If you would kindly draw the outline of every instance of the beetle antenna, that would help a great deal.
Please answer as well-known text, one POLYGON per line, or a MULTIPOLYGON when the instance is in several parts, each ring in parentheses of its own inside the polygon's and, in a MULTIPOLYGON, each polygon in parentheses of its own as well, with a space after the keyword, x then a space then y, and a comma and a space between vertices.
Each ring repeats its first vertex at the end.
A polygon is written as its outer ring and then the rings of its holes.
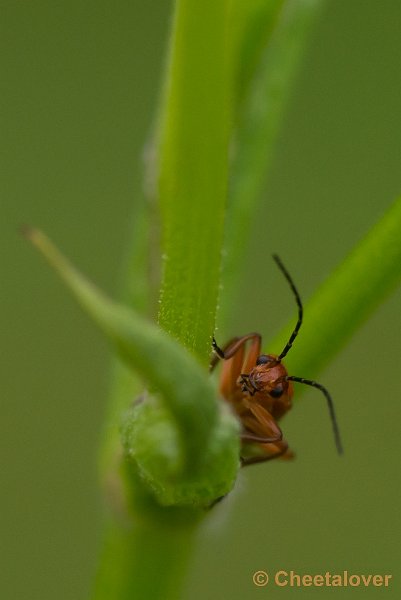
POLYGON ((327 389, 323 386, 317 382, 299 377, 293 376, 286 376, 284 380, 292 381, 308 385, 314 387, 318 389, 323 393, 326 398, 328 406, 330 417, 332 424, 335 442, 337 450, 340 455, 343 454, 343 448, 342 444, 338 425, 335 413, 333 401, 327 389))
POLYGON ((289 284, 292 291, 294 295, 298 308, 298 320, 294 329, 285 347, 281 353, 278 358, 280 360, 284 358, 290 350, 302 324, 303 316, 303 308, 301 298, 289 273, 283 264, 281 260, 277 254, 273 254, 273 258, 289 284))

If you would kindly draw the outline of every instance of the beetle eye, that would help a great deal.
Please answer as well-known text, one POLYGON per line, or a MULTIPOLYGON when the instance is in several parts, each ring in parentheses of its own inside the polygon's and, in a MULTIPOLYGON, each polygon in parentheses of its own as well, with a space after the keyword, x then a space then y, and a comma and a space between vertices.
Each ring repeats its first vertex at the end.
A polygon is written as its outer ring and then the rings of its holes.
POLYGON ((282 384, 280 384, 278 385, 270 391, 270 395, 274 398, 278 398, 283 394, 284 390, 282 384))
POLYGON ((269 362, 271 362, 271 358, 267 355, 262 355, 258 357, 256 361, 256 365, 261 365, 265 364, 269 362))

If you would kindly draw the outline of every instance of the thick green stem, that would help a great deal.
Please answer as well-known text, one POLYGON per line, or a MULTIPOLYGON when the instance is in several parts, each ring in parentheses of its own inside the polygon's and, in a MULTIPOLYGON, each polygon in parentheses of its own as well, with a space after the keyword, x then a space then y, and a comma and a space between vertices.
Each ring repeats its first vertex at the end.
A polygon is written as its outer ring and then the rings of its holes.
MULTIPOLYGON (((206 364, 210 353, 210 338, 213 333, 218 292, 226 194, 229 125, 226 36, 228 0, 177 0, 171 48, 171 56, 163 107, 160 114, 161 132, 157 136, 160 141, 160 201, 162 212, 162 233, 164 257, 164 271, 160 310, 160 324, 206 364)), ((134 502, 132 518, 135 524, 130 532, 125 531, 114 516, 106 534, 106 550, 103 556, 95 596, 96 600, 107 598, 169 599, 179 597, 180 580, 184 575, 189 554, 188 546, 198 521, 199 514, 195 513, 178 526, 169 508, 160 508, 158 515, 143 517, 148 508, 134 502)), ((186 509, 177 509, 181 517, 186 515, 186 509)))
POLYGON ((214 327, 218 292, 226 196, 229 128, 229 82, 226 31, 228 20, 228 0, 178 0, 174 31, 169 83, 167 88, 160 149, 160 199, 162 214, 164 269, 160 310, 160 324, 207 364, 214 327))
POLYGON ((177 600, 180 596, 179 592, 185 575, 198 519, 194 518, 182 523, 177 523, 174 518, 161 521, 156 517, 128 524, 118 523, 113 517, 106 526, 105 539, 101 561, 104 567, 99 574, 93 596, 94 600, 123 600, 148 599, 177 600))

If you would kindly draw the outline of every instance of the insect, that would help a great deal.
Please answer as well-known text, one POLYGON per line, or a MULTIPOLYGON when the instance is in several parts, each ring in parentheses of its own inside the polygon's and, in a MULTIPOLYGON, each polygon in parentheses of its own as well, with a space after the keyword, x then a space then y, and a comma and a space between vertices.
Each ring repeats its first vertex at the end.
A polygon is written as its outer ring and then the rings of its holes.
POLYGON ((241 439, 244 448, 251 448, 251 453, 240 457, 243 466, 279 458, 291 458, 293 454, 289 447, 277 422, 289 411, 292 405, 293 381, 316 388, 322 392, 326 398, 338 453, 342 454, 343 450, 332 399, 326 388, 315 381, 288 374, 287 370, 282 361, 290 350, 299 332, 303 319, 303 308, 301 298, 289 273, 278 256, 273 254, 274 260, 286 279, 294 295, 298 309, 298 319, 294 329, 282 352, 278 355, 270 354, 261 354, 261 334, 253 333, 231 339, 223 348, 219 347, 213 337, 213 349, 215 353, 211 361, 210 370, 214 369, 220 359, 224 360, 220 380, 220 392, 233 408, 242 423, 241 439), (246 353, 246 343, 251 342, 246 353))

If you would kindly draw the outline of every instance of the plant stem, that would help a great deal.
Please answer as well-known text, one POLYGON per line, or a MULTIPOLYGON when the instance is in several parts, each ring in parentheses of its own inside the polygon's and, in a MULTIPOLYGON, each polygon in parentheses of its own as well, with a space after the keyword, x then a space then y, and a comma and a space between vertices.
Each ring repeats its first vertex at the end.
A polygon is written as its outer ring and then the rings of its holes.
POLYGON ((109 600, 113 598, 120 600, 149 599, 176 600, 180 596, 179 592, 186 572, 186 567, 189 561, 191 547, 196 530, 197 520, 193 519, 177 524, 174 519, 160 521, 157 517, 139 520, 135 524, 125 525, 116 522, 114 516, 107 525, 101 562, 104 566, 97 579, 93 598, 97 600, 109 600))
POLYGON ((229 125, 229 82, 226 32, 229 2, 225 0, 178 0, 174 30, 169 82, 167 89, 160 148, 160 201, 162 213, 162 230, 164 257, 164 269, 160 310, 160 325, 192 351, 204 364, 208 362, 214 328, 218 292, 226 197, 229 125))
POLYGON ((223 328, 228 328, 230 315, 230 307, 237 297, 238 286, 241 276, 241 268, 250 233, 251 225, 256 207, 261 198, 261 194, 273 153, 275 142, 287 103, 316 19, 323 4, 323 0, 287 0, 284 4, 261 60, 261 64, 255 76, 239 116, 236 145, 237 151, 231 170, 230 182, 229 207, 225 237, 225 257, 223 267, 223 284, 221 297, 219 319, 223 328))
MULTIPOLYGON (((162 110, 160 114, 161 131, 157 137, 160 141, 159 181, 164 259, 164 269, 159 319, 161 326, 194 353, 205 365, 209 361, 210 339, 214 329, 219 280, 226 196, 229 125, 226 35, 228 0, 176 0, 170 62, 162 110)), ((133 529, 125 532, 114 516, 106 532, 106 548, 102 558, 95 596, 96 600, 107 598, 151 600, 176 598, 189 556, 189 545, 199 519, 199 513, 191 514, 178 525, 169 508, 160 508, 150 516, 145 514, 149 507, 133 502, 133 529)), ((177 509, 178 515, 185 516, 186 509, 177 509)))

